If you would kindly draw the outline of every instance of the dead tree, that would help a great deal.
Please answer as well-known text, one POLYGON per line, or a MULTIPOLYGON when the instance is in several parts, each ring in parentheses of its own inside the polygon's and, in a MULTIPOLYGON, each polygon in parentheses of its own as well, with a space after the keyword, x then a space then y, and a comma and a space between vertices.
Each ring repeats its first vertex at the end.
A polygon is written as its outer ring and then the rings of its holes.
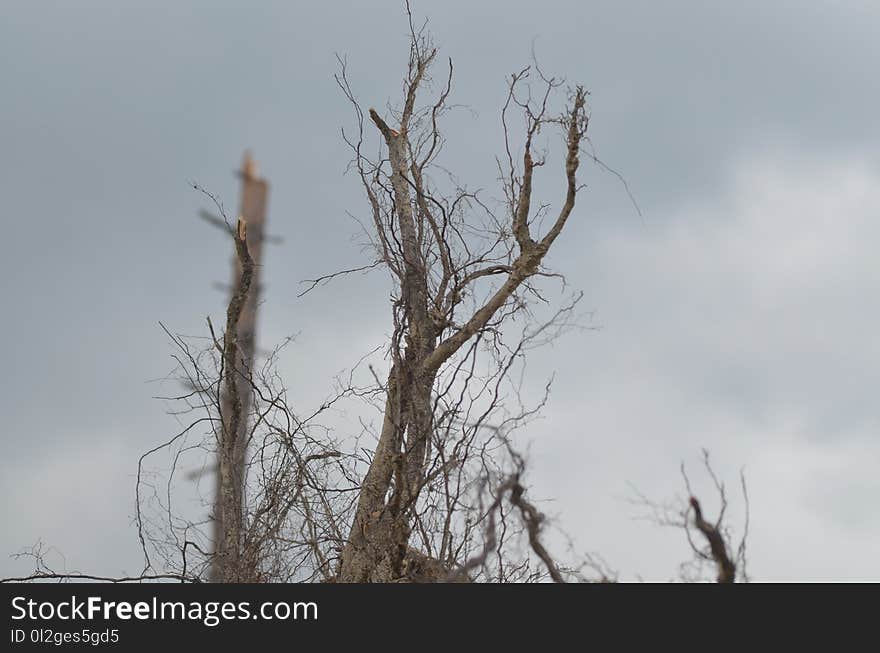
POLYGON ((707 580, 709 569, 714 569, 716 582, 725 584, 749 580, 747 569, 747 540, 749 535, 750 513, 750 504, 744 472, 740 472, 740 485, 743 503, 743 524, 738 543, 728 519, 729 500, 726 487, 714 470, 708 450, 702 450, 702 466, 712 485, 720 505, 717 517, 713 522, 705 516, 703 506, 696 496, 683 462, 680 471, 688 497, 669 502, 659 503, 646 497, 633 487, 635 498, 632 502, 649 512, 641 517, 662 526, 671 527, 683 531, 693 558, 681 564, 681 578, 686 581, 697 582, 707 580))
MULTIPOLYGON (((332 433, 312 422, 348 393, 346 389, 327 399, 318 409, 304 415, 297 414, 288 403, 285 386, 275 370, 278 355, 290 339, 257 358, 254 335, 258 272, 257 257, 266 238, 259 217, 256 229, 244 214, 233 223, 216 197, 195 183, 194 187, 213 201, 218 214, 202 212, 202 217, 231 236, 235 252, 235 276, 222 330, 217 329, 208 317, 209 346, 200 338, 185 337, 165 329, 176 349, 177 370, 173 377, 185 387, 184 393, 158 399, 171 400, 175 418, 190 417, 189 423, 171 439, 146 452, 139 461, 136 497, 136 522, 145 560, 144 575, 152 573, 160 557, 162 570, 184 578, 224 582, 277 582, 325 580, 333 575, 324 550, 328 542, 335 546, 343 537, 336 520, 345 513, 352 482, 332 433), (212 516, 205 522, 195 522, 175 511, 172 485, 181 465, 197 464, 187 477, 197 481, 208 471, 216 474, 212 516), (173 456, 162 494, 148 477, 144 461, 163 450, 173 456), (204 451, 213 458, 205 461, 204 451)), ((253 162, 247 156, 242 174, 245 186, 241 209, 261 217, 265 205, 266 183, 255 177, 253 162)))
MULTIPOLYGON (((550 108, 563 82, 545 76, 535 64, 509 77, 507 101, 501 112, 506 157, 497 161, 505 200, 497 210, 454 181, 446 192, 436 180, 443 170, 436 162, 445 141, 439 123, 448 106, 453 70, 450 60, 443 85, 433 100, 421 106, 420 94, 428 87, 437 52, 424 32, 415 30, 411 24, 410 55, 400 109, 362 111, 351 88, 344 63, 336 80, 355 108, 359 124, 356 138, 347 138, 369 204, 377 262, 388 270, 394 283, 393 324, 382 423, 375 449, 364 475, 349 535, 343 546, 338 580, 344 582, 387 582, 401 576, 413 531, 419 527, 421 503, 436 471, 448 481, 448 471, 462 464, 461 456, 439 462, 430 455, 451 425, 443 404, 468 378, 468 369, 477 343, 495 343, 508 319, 527 310, 529 293, 538 294, 531 282, 546 273, 541 264, 571 216, 579 190, 577 175, 588 126, 587 93, 581 85, 568 89, 567 104, 560 114, 550 108), (562 132, 561 173, 565 183, 564 197, 548 227, 539 230, 538 223, 550 209, 532 200, 537 173, 548 160, 538 149, 538 134, 549 128, 562 132), (382 140, 378 159, 366 156, 366 114, 382 140), (520 136, 512 125, 515 115, 524 122, 520 136)), ((439 558, 453 560, 447 524, 439 546, 439 558)), ((501 362, 502 377, 510 362, 501 362)))
POLYGON ((233 236, 236 251, 232 286, 223 341, 223 362, 225 374, 221 408, 222 428, 217 448, 218 455, 214 525, 215 558, 211 576, 214 581, 232 582, 250 580, 239 576, 242 536, 242 516, 245 488, 245 465, 248 423, 247 417, 252 403, 252 390, 247 380, 254 365, 255 342, 259 281, 268 188, 267 182, 257 176, 256 164, 247 152, 240 173, 242 181, 240 217, 233 236))

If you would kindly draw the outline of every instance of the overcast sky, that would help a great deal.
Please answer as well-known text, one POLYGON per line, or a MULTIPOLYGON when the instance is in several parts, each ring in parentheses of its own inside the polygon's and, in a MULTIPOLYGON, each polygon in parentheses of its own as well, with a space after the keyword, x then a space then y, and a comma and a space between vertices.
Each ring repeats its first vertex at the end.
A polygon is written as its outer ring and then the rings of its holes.
MULTIPOLYGON (((586 294, 582 304, 598 329, 572 333, 534 355, 529 370, 536 385, 555 371, 554 393, 542 419, 517 437, 531 450, 531 489, 580 552, 599 552, 624 578, 671 579, 688 553, 682 535, 639 520, 629 483, 658 500, 681 494, 680 462, 684 461, 706 493, 698 468, 701 447, 709 448, 719 473, 734 487, 744 466, 751 500, 750 572, 757 580, 880 579, 880 411, 876 397, 880 383, 880 221, 880 45, 880 4, 872 1, 723 2, 631 1, 461 2, 416 2, 416 13, 427 16, 441 54, 456 63, 452 101, 469 107, 449 116, 446 163, 472 185, 491 189, 502 140, 498 118, 507 75, 529 63, 533 44, 543 68, 591 90, 591 139, 600 157, 624 175, 644 214, 639 218, 618 179, 589 164, 583 168, 587 187, 548 264, 586 294)), ((0 23, 0 190, 4 246, 0 260, 6 373, 1 375, 0 576, 30 571, 28 563, 5 557, 40 540, 59 550, 49 562, 61 569, 110 574, 139 571, 140 555, 132 518, 137 457, 176 431, 155 382, 173 369, 171 345, 158 323, 182 333, 203 334, 205 315, 220 316, 224 298, 211 284, 229 280, 230 243, 195 217, 207 202, 186 183, 194 179, 234 209, 239 198, 234 169, 250 147, 270 183, 269 230, 285 240, 267 251, 259 339, 264 348, 297 333, 281 364, 297 402, 308 408, 330 392, 332 377, 384 340, 389 318, 387 279, 380 274, 350 277, 297 300, 298 280, 369 262, 350 216, 365 211, 358 182, 344 171, 350 157, 339 135, 353 115, 333 82, 337 54, 347 55, 352 86, 367 106, 397 100, 407 55, 407 30, 401 2, 7 2, 0 23)), ((730 517, 740 525, 740 502, 730 517)))

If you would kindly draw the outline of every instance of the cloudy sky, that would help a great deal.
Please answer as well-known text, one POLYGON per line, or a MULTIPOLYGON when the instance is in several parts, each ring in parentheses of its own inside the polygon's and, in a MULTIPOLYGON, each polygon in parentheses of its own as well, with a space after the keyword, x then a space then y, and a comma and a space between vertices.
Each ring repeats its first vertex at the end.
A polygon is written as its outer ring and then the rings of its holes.
MULTIPOLYGON (((453 101, 468 107, 449 116, 446 163, 474 186, 491 187, 501 138, 498 110, 505 98, 505 76, 529 63, 533 46, 545 70, 585 84, 591 92, 591 139, 600 157, 625 176, 643 212, 639 218, 618 180, 595 166, 584 166, 585 190, 564 236, 547 261, 584 294, 595 330, 570 333, 531 359, 535 384, 556 372, 555 389, 543 419, 519 436, 532 455, 530 486, 579 552, 597 551, 625 578, 670 579, 688 552, 681 534, 639 520, 629 484, 659 500, 681 493, 680 462, 686 462, 700 491, 709 492, 698 470, 701 448, 709 448, 719 474, 735 487, 744 466, 751 500, 750 572, 757 580, 880 579, 880 413, 876 401, 880 378, 880 261, 879 47, 880 5, 867 1, 683 2, 679 1, 471 2, 417 2, 416 13, 427 16, 441 53, 456 62, 453 101)), ((176 430, 155 382, 173 369, 172 348, 158 321, 181 333, 202 334, 206 315, 220 316, 224 297, 211 284, 229 279, 229 242, 195 217, 206 202, 186 184, 194 179, 234 207, 239 193, 233 170, 250 147, 271 184, 269 228, 285 240, 267 251, 260 339, 264 347, 297 333, 282 362, 291 390, 304 407, 321 401, 336 374, 382 341, 388 318, 386 278, 355 275, 297 300, 298 280, 367 262, 351 217, 365 210, 338 128, 353 124, 350 109, 334 85, 335 54, 347 55, 352 85, 367 106, 397 99, 408 49, 401 2, 79 2, 7 1, 0 24, 0 195, 3 199, 2 327, 6 366, 1 379, 0 576, 31 570, 27 563, 6 556, 40 541, 57 548, 49 562, 61 569, 114 574, 140 571, 137 538, 131 525, 136 457, 176 430)), ((732 524, 741 524, 741 503, 733 503, 732 524)))

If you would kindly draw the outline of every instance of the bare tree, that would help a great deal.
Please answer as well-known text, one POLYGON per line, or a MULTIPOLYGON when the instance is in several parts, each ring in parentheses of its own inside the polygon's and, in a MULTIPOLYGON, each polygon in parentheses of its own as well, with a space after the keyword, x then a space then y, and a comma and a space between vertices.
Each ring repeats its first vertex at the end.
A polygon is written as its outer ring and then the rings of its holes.
MULTIPOLYGON (((460 476, 475 435, 498 406, 499 395, 488 399, 487 413, 468 425, 465 386, 487 381, 473 376, 480 348, 485 345, 499 353, 504 329, 518 314, 528 312, 529 298, 541 298, 532 281, 546 273, 542 262, 570 218, 580 189, 577 174, 588 127, 587 94, 581 85, 568 89, 566 107, 557 113, 552 107, 564 82, 545 76, 535 64, 510 76, 506 103, 501 111, 505 155, 497 161, 505 201, 497 210, 459 182, 437 162, 445 141, 440 120, 447 110, 453 75, 452 61, 448 63, 440 89, 430 101, 420 104, 421 94, 430 84, 437 53, 424 29, 416 30, 410 13, 410 52, 401 105, 387 109, 388 120, 372 107, 365 113, 353 93, 344 61, 336 80, 355 110, 358 122, 355 137, 345 136, 354 154, 353 165, 363 186, 372 218, 370 230, 378 261, 393 279, 393 322, 382 424, 376 446, 363 479, 350 531, 343 548, 339 578, 341 582, 388 581, 400 576, 414 530, 420 533, 423 545, 439 544, 435 554, 450 564, 458 563, 451 523, 461 495, 447 485, 460 476), (536 136, 546 128, 560 130, 564 146, 560 170, 566 190, 554 219, 539 233, 538 223, 551 209, 533 202, 534 183, 547 158, 536 151, 536 136), (445 484, 446 505, 432 504, 434 519, 440 518, 440 538, 426 537, 424 511, 433 481, 445 484), (371 159, 366 153, 367 116, 382 140, 378 155, 371 159), (512 126, 517 116, 523 121, 522 134, 512 126), (453 427, 464 437, 450 441, 453 427), (438 178, 447 177, 446 189, 438 178)), ((498 356, 490 378, 499 385, 521 350, 498 356)), ((536 336, 527 333, 523 346, 536 336)))
MULTIPOLYGON (((219 416, 224 423, 217 451, 215 504, 213 512, 215 555, 212 577, 218 581, 249 580, 238 576, 243 507, 245 500, 248 412, 253 400, 253 392, 247 380, 255 361, 257 314, 265 223, 268 183, 257 175, 256 163, 246 151, 240 174, 242 180, 241 215, 237 225, 229 230, 233 237, 235 250, 233 279, 222 346, 224 378, 219 416)), ((202 217, 219 226, 229 227, 227 219, 202 212, 202 217)))
POLYGON ((739 480, 742 495, 744 516, 741 534, 738 539, 727 519, 729 506, 727 488, 716 473, 711 463, 709 453, 705 448, 702 452, 702 468, 710 480, 717 496, 719 507, 717 518, 713 521, 707 518, 700 500, 696 496, 684 464, 681 465, 680 471, 687 494, 686 498, 664 503, 653 502, 635 489, 635 503, 649 511, 645 518, 662 526, 678 529, 684 533, 693 558, 681 565, 681 577, 687 581, 700 581, 706 578, 706 567, 715 568, 717 582, 723 584, 749 580, 747 569, 747 543, 750 519, 750 504, 744 472, 740 472, 739 480))

